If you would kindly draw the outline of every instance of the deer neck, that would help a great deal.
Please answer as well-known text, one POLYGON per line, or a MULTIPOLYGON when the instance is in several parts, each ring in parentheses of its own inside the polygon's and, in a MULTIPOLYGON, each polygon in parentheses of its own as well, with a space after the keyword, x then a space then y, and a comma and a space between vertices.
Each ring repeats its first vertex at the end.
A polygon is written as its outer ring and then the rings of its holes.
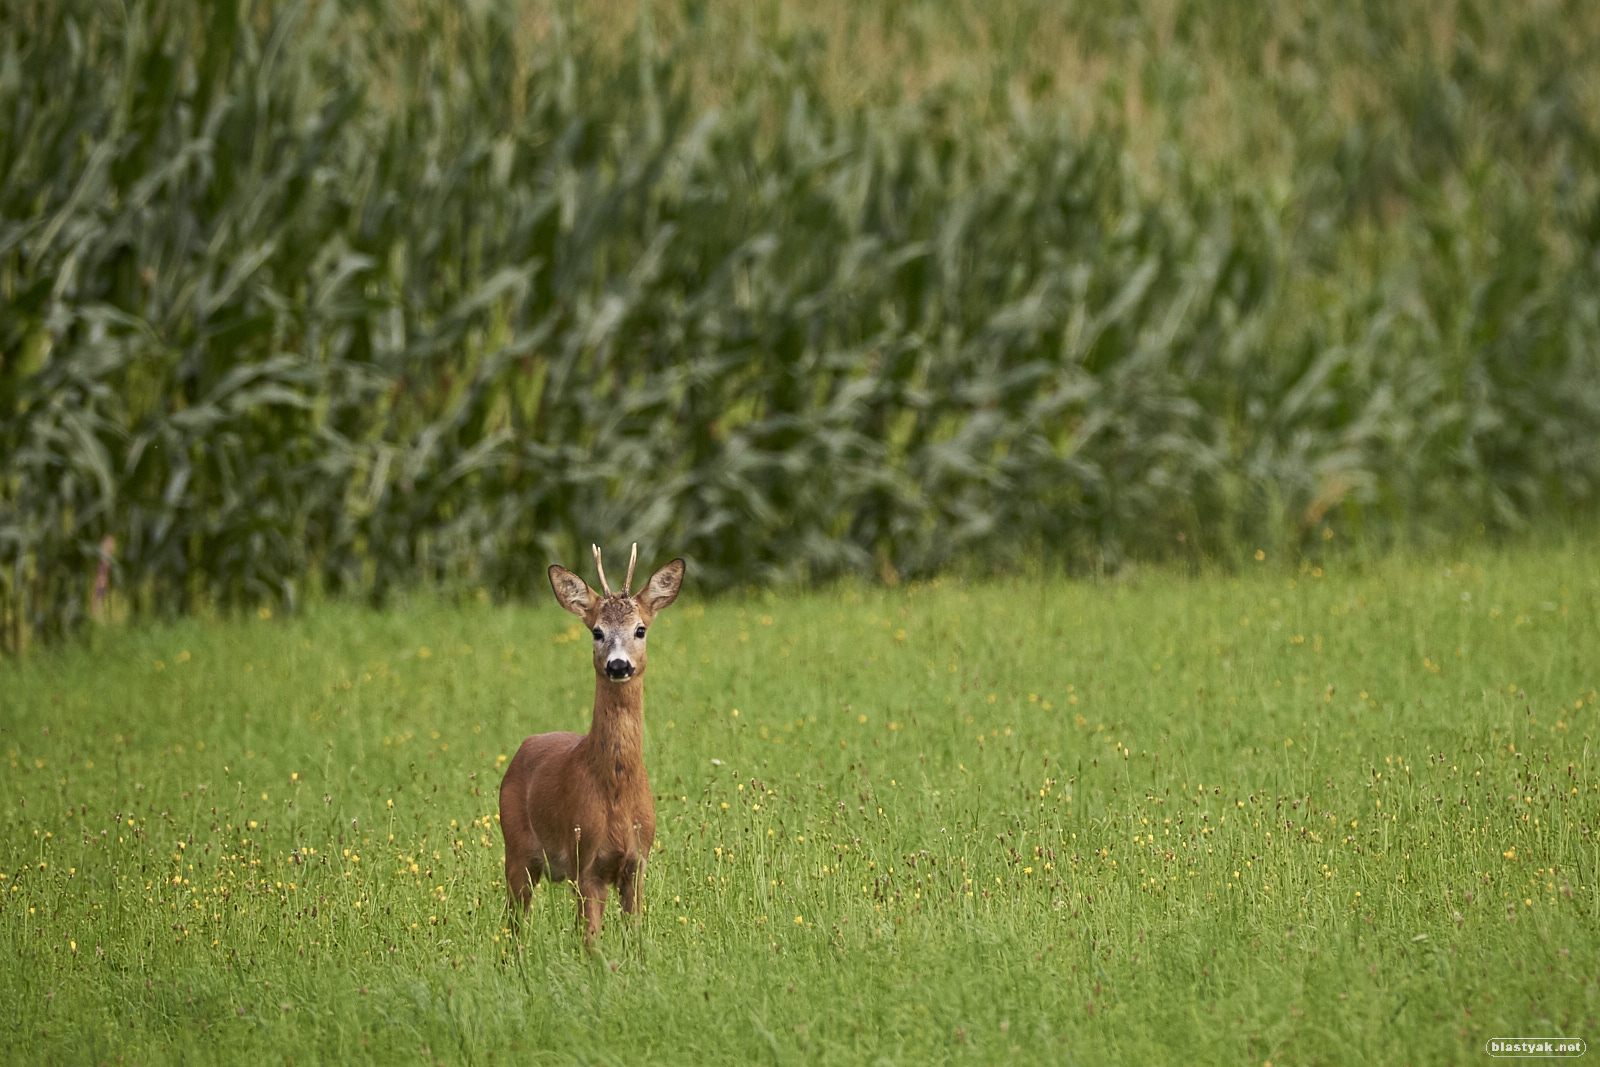
POLYGON ((584 741, 587 759, 597 781, 612 792, 619 792, 643 778, 642 677, 636 676, 621 685, 597 676, 591 729, 584 741))

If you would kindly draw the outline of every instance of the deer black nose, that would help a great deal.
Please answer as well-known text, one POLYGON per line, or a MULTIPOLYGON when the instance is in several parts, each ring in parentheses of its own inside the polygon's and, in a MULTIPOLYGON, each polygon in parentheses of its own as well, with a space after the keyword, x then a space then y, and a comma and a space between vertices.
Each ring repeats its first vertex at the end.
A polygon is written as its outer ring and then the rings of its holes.
POLYGON ((632 663, 627 660, 619 658, 615 658, 608 661, 606 665, 606 674, 613 680, 623 680, 631 677, 634 671, 632 663))

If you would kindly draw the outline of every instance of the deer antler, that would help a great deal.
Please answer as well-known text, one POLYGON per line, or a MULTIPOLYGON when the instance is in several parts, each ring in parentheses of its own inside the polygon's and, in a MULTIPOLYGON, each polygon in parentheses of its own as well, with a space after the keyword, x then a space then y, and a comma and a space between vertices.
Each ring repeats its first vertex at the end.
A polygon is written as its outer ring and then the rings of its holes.
POLYGON ((635 565, 637 558, 637 543, 633 543, 625 583, 624 592, 625 596, 631 596, 631 584, 634 572, 635 565))
POLYGON ((605 577, 601 560, 601 551, 598 546, 592 544, 592 549, 597 570, 604 594, 607 598, 612 595, 605 577))

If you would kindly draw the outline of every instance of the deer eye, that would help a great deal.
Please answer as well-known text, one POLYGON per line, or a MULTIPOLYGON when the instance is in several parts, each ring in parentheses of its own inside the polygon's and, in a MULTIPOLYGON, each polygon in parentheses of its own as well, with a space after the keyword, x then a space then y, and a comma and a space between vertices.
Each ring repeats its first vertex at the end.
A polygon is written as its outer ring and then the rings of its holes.
POLYGON ((635 630, 635 637, 642 640, 646 634, 646 628, 641 625, 635 630))
POLYGON ((605 639, 601 629, 596 628, 592 632, 595 640, 598 641, 605 639))

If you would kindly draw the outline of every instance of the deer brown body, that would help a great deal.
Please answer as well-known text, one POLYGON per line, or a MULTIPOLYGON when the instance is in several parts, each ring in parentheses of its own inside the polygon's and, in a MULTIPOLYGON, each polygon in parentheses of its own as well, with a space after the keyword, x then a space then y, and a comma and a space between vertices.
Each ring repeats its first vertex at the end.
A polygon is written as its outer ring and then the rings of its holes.
POLYGON ((550 568, 551 585, 561 606, 582 618, 594 637, 595 695, 590 733, 553 732, 527 737, 509 764, 500 790, 500 823, 505 842, 506 885, 514 915, 527 910, 539 878, 575 881, 580 901, 578 918, 590 943, 599 934, 609 889, 616 886, 624 913, 638 911, 639 880, 655 838, 655 812, 643 758, 643 682, 646 632, 657 613, 671 603, 680 589, 685 569, 683 559, 675 559, 653 575, 636 597, 630 594, 632 562, 623 594, 611 594, 601 570, 602 597, 576 575, 556 565, 550 568))

